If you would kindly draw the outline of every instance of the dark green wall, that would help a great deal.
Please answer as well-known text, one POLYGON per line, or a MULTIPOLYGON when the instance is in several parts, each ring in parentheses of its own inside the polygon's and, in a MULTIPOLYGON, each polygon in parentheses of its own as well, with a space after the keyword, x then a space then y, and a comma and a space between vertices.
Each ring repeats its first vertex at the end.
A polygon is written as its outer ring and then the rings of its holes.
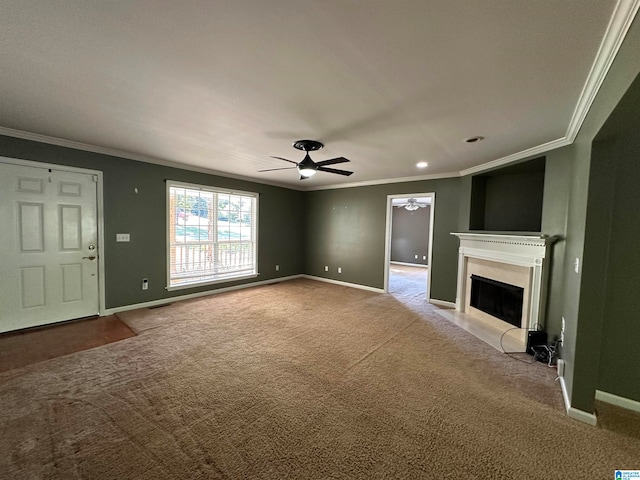
POLYGON ((243 283, 247 283, 302 273, 303 265, 304 226, 299 220, 303 218, 304 196, 302 192, 260 184, 146 163, 14 138, 0 136, 0 156, 58 164, 103 171, 104 184, 104 217, 105 243, 104 247, 106 307, 111 308, 140 303, 243 283), (166 179, 256 192, 260 194, 258 231, 259 275, 256 279, 232 282, 169 292, 165 290, 166 280, 166 179), (115 233, 131 233, 131 243, 115 243, 115 233), (149 278, 149 290, 141 291, 141 278, 149 278), (275 271, 275 264, 280 264, 280 272, 275 271))
MULTIPOLYGON (((608 327, 604 320, 603 292, 602 287, 605 269, 602 264, 603 259, 609 256, 608 247, 598 248, 598 243, 603 233, 603 225, 600 221, 605 215, 599 208, 606 208, 607 196, 601 199, 606 203, 595 209, 593 203, 599 192, 609 191, 612 180, 607 169, 601 169, 592 160, 592 143, 607 120, 629 87, 640 71, 640 23, 634 21, 605 79, 573 144, 563 149, 570 164, 570 177, 567 226, 562 296, 563 300, 562 311, 566 319, 565 344, 562 350, 562 358, 566 361, 565 380, 572 407, 588 412, 593 412, 595 393, 600 376, 602 338, 608 327), (579 273, 574 272, 574 258, 580 258, 581 266, 579 273), (588 209, 588 199, 592 208, 588 209), (591 172, 592 162, 595 168, 591 172)), ((627 362, 626 367, 637 370, 638 366, 627 362)), ((601 155, 597 146, 593 158, 601 155)), ((611 216, 612 210, 608 209, 605 216, 611 216)))
POLYGON ((458 231, 458 222, 461 178, 452 178, 415 182, 397 183, 341 189, 307 192, 307 262, 304 270, 311 275, 380 288, 384 288, 385 234, 387 195, 423 193, 435 193, 431 298, 454 303, 456 292, 457 258, 458 240, 449 233, 458 231), (324 265, 330 266, 330 272, 324 272, 324 265), (342 274, 336 273, 339 265, 342 269, 342 274))
POLYGON ((638 320, 640 309, 640 297, 637 290, 640 285, 640 248, 637 243, 640 236, 640 202, 638 198, 640 179, 640 76, 638 76, 594 141, 591 166, 591 178, 587 211, 587 226, 585 246, 585 261, 592 258, 586 265, 589 269, 584 275, 596 275, 600 282, 590 282, 586 285, 597 299, 591 306, 602 325, 600 349, 600 365, 597 385, 598 389, 640 402, 640 383, 637 378, 637 373, 640 368, 640 324, 638 320))
POLYGON ((414 211, 409 211, 402 207, 394 207, 392 214, 391 261, 427 265, 428 259, 430 219, 431 207, 426 206, 414 211))
POLYGON ((477 175, 472 178, 472 193, 470 217, 470 230, 478 230, 512 232, 540 232, 545 178, 545 157, 530 160, 514 165, 502 168, 486 174, 477 175))

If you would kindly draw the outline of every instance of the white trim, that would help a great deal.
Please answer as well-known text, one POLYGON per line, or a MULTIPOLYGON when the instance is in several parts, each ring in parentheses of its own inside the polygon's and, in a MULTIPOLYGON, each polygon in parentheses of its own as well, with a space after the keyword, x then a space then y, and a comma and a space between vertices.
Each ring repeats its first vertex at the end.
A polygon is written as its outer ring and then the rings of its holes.
POLYGON ((601 43, 573 114, 565 137, 569 143, 573 143, 604 80, 635 17, 640 6, 640 0, 618 0, 601 43))
POLYGON ((468 297, 467 285, 468 265, 467 258, 474 258, 530 268, 528 284, 525 285, 525 293, 527 300, 528 310, 523 311, 522 323, 521 328, 528 330, 543 324, 546 301, 545 277, 548 273, 547 246, 555 241, 555 237, 550 237, 543 235, 504 235, 472 233, 452 233, 450 234, 459 237, 460 243, 458 259, 458 268, 456 302, 456 310, 466 312, 467 305, 465 301, 468 297))
MULTIPOLYGON (((164 288, 168 291, 173 291, 201 286, 214 285, 220 283, 257 277, 259 275, 258 268, 258 236, 259 202, 260 194, 256 192, 250 192, 221 188, 211 185, 196 184, 165 179, 165 192, 166 208, 166 283, 164 288), (213 195, 216 200, 219 194, 235 195, 252 199, 251 240, 253 267, 248 273, 244 269, 241 273, 235 272, 222 275, 208 272, 213 277, 203 281, 184 283, 172 285, 171 254, 170 222, 171 218, 171 192, 173 188, 206 192, 213 195)), ((215 237, 214 241, 219 244, 219 240, 215 237)), ((215 211, 217 212, 217 199, 215 205, 215 211)), ((217 227, 213 232, 216 237, 217 227)), ((210 216, 215 214, 209 211, 210 216)))
POLYGON ((578 409, 571 406, 569 397, 565 382, 563 377, 559 377, 559 381, 560 383, 565 406, 566 412, 569 417, 587 424, 593 426, 597 426, 597 418, 595 414, 589 413, 578 409))
POLYGON ((571 404, 570 399, 564 378, 564 377, 560 376, 558 378, 561 388, 563 398, 565 407, 565 410, 568 412, 571 407, 571 404))
MULTIPOLYGON (((390 178, 347 183, 312 187, 305 188, 303 191, 311 191, 335 189, 348 188, 367 186, 398 183, 451 178, 461 177, 461 172, 447 172, 440 174, 434 174, 404 177, 390 178)), ((402 195, 399 197, 405 197, 408 195, 402 195)))
POLYGON ((238 285, 200 292, 184 295, 164 298, 152 301, 110 308, 105 310, 102 315, 109 315, 125 311, 142 308, 146 308, 168 304, 190 299, 222 293, 230 291, 248 288, 287 281, 303 277, 301 275, 294 275, 283 277, 238 285))
POLYGON ((640 402, 624 397, 619 396, 600 390, 596 390, 595 396, 596 400, 597 400, 629 410, 636 412, 640 412, 640 402))
POLYGON ((221 277, 214 280, 206 281, 202 281, 190 283, 186 283, 172 286, 165 286, 165 290, 170 291, 175 291, 188 289, 198 287, 210 286, 222 283, 228 283, 228 282, 245 280, 253 278, 256 278, 261 274, 257 273, 251 273, 249 274, 241 274, 243 275, 221 277))
POLYGON ((572 142, 565 137, 563 137, 552 141, 518 152, 467 169, 462 170, 459 172, 460 176, 465 176, 478 173, 524 159, 531 156, 540 155, 549 151, 571 144, 572 142))
POLYGON ((430 299, 429 302, 430 303, 436 306, 441 307, 455 309, 456 304, 453 302, 435 299, 430 299))
MULTIPOLYGON (((427 266, 432 266, 434 224, 435 204, 436 196, 433 191, 428 193, 399 194, 387 195, 387 203, 385 227, 385 249, 384 272, 384 277, 383 292, 388 294, 391 257, 392 215, 393 217, 393 200, 399 198, 404 198, 427 197, 431 206, 430 210, 429 225, 429 240, 427 256, 427 266)), ((426 292, 425 297, 428 303, 430 301, 430 297, 432 278, 432 269, 428 267, 427 276, 426 292)))
POLYGON ((385 293, 383 289, 381 289, 364 285, 335 280, 322 277, 320 277, 309 275, 303 274, 298 277, 329 283, 339 285, 347 287, 360 289, 378 293, 385 293))
POLYGON ((593 426, 597 426, 597 418, 595 414, 586 412, 573 407, 571 407, 567 410, 567 414, 569 417, 587 424, 593 426))
POLYGON ((566 132, 565 136, 525 150, 473 167, 460 171, 460 177, 481 172, 507 164, 532 156, 542 154, 554 149, 569 145, 573 143, 606 76, 640 7, 640 0, 618 0, 588 76, 586 80, 566 132))
POLYGON ((56 137, 18 130, 0 126, 0 135, 23 139, 68 148, 137 161, 212 175, 246 181, 253 183, 268 185, 289 189, 302 191, 304 189, 288 184, 259 180, 255 178, 211 169, 187 164, 134 153, 113 148, 97 146, 56 137))
POLYGON ((428 264, 424 264, 410 263, 406 262, 390 261, 389 263, 391 264, 407 266, 423 268, 428 268, 428 264))
POLYGON ((0 160, 4 163, 35 168, 49 169, 68 172, 90 175, 94 175, 97 177, 96 188, 97 225, 98 233, 97 237, 98 261, 98 314, 103 316, 106 309, 106 300, 105 253, 104 218, 104 202, 103 171, 70 166, 9 157, 0 156, 0 160))

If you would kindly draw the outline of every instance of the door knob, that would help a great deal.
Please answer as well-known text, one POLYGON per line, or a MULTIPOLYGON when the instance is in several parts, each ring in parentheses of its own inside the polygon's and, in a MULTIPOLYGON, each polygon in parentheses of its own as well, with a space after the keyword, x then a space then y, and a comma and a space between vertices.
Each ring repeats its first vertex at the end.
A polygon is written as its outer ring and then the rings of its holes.
POLYGON ((91 256, 83 257, 81 258, 83 259, 93 260, 97 257, 94 255, 89 255, 91 256))

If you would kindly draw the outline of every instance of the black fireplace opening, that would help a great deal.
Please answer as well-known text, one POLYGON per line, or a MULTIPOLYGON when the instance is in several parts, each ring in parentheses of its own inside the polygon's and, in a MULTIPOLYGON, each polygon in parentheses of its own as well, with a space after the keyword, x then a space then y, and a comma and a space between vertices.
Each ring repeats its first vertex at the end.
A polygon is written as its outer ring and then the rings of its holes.
POLYGON ((488 314, 496 317, 517 327, 521 327, 524 288, 508 284, 476 275, 471 275, 471 286, 470 305, 488 314))

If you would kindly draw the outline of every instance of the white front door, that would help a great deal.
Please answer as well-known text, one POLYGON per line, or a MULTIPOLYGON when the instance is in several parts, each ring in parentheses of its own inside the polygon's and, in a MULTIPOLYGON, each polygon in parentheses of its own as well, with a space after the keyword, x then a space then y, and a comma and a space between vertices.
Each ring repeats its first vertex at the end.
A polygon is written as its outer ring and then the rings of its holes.
POLYGON ((97 203, 97 179, 96 175, 5 163, 0 161, 0 332, 8 331, 99 314, 97 203))

